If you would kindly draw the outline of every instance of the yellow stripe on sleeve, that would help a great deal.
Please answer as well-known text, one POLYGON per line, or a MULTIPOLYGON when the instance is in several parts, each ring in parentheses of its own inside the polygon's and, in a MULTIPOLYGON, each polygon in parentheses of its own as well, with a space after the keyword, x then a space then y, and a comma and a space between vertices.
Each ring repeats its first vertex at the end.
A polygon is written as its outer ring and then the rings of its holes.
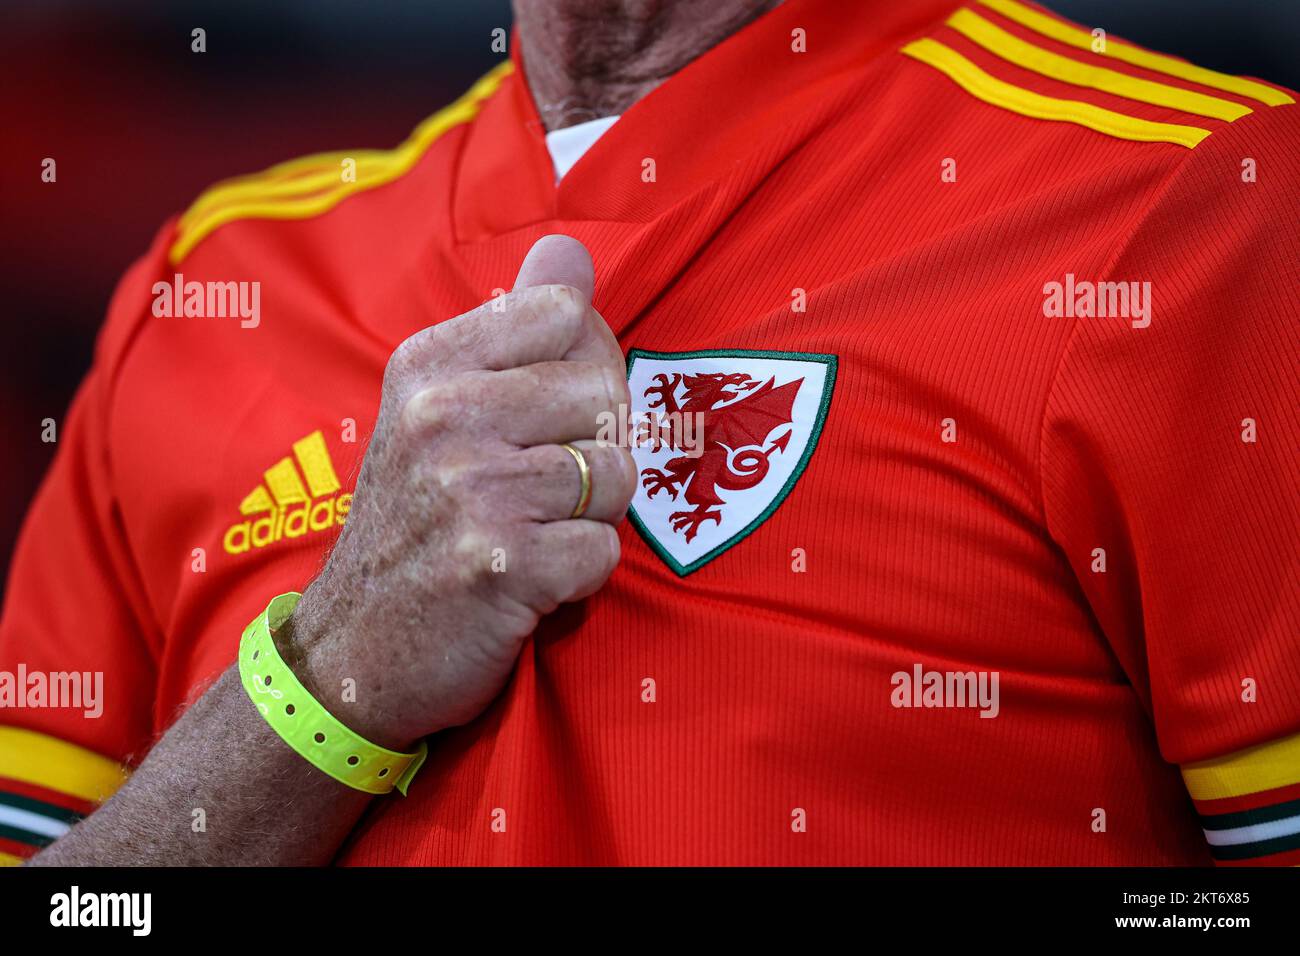
POLYGON ((1250 748, 1222 757, 1186 764, 1181 768, 1186 787, 1194 800, 1210 800, 1241 796, 1300 783, 1300 733, 1287 738, 1250 748))
POLYGON ((23 865, 24 861, 22 858, 2 852, 0 852, 0 867, 10 867, 23 865))
POLYGON ((126 770, 115 761, 75 745, 44 734, 20 728, 0 726, 0 776, 43 787, 96 803, 104 801, 118 789, 128 776, 126 770))
POLYGON ((188 227, 212 210, 236 199, 262 197, 266 198, 287 197, 311 193, 340 183, 343 159, 356 160, 359 180, 368 171, 382 169, 391 158, 391 150, 359 149, 355 150, 315 154, 281 163, 261 172, 222 181, 210 187, 193 203, 180 220, 181 227, 188 227))
POLYGON ((356 160, 358 183, 348 185, 361 185, 365 179, 381 176, 398 153, 414 144, 426 148, 440 132, 437 128, 445 114, 454 113, 468 101, 475 105, 495 91, 501 80, 513 71, 513 63, 505 61, 483 76, 459 99, 423 122, 406 142, 395 150, 362 149, 321 153, 285 161, 261 172, 222 181, 207 189, 181 218, 181 226, 188 227, 216 208, 234 201, 282 198, 311 194, 341 184, 341 161, 350 158, 356 160))
POLYGON ((472 121, 484 100, 497 90, 502 80, 513 71, 513 63, 505 61, 476 82, 463 96, 422 123, 406 141, 391 151, 365 150, 320 154, 276 166, 261 174, 221 182, 200 196, 179 221, 177 238, 168 255, 173 265, 179 264, 193 248, 220 226, 242 219, 301 219, 323 214, 351 195, 388 184, 410 171, 435 140, 453 127, 472 121), (349 157, 357 160, 356 182, 342 181, 340 160, 349 157))
POLYGON ((1027 42, 1001 29, 969 9, 961 9, 950 15, 947 24, 980 46, 1009 62, 1062 82, 1098 90, 1125 98, 1230 122, 1252 112, 1250 108, 1234 102, 1131 76, 1124 73, 1084 63, 1052 52, 1027 42))
MULTIPOLYGON (((1294 103, 1293 98, 1281 91, 1260 83, 1200 67, 1175 58, 1159 54, 1107 38, 1103 55, 1143 68, 1200 84, 1211 88, 1244 96, 1272 106, 1294 103)), ((1031 30, 1064 44, 1092 52, 1093 37, 1091 33, 1041 13, 1015 0, 978 0, 985 6, 1031 30)))
POLYGON ((1032 118, 1073 123, 1120 139, 1148 142, 1166 142, 1192 148, 1211 133, 1208 129, 1149 121, 1104 109, 1084 102, 1047 97, 997 79, 951 48, 930 38, 922 38, 903 47, 902 52, 943 72, 972 95, 992 105, 1032 118))

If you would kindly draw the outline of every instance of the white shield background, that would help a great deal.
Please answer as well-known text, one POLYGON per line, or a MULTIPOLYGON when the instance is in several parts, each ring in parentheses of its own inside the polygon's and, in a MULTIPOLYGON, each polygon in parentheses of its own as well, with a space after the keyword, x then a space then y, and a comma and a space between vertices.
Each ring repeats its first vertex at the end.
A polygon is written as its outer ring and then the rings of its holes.
MULTIPOLYGON (((638 469, 638 484, 630 509, 643 530, 676 562, 678 574, 690 573, 760 521, 773 500, 782 495, 798 472, 815 432, 820 429, 824 395, 834 380, 834 356, 774 358, 773 353, 734 353, 697 356, 634 352, 630 355, 629 386, 634 414, 650 413, 646 391, 659 375, 712 373, 743 373, 763 384, 772 378, 774 387, 802 378, 794 403, 791 424, 774 428, 762 444, 745 447, 765 448, 787 431, 792 432, 787 447, 770 454, 768 475, 756 487, 738 491, 718 489, 717 494, 723 501, 720 523, 705 521, 689 544, 683 532, 673 531, 669 518, 672 513, 691 510, 684 497, 690 482, 672 499, 664 489, 651 499, 641 483, 641 472, 648 468, 662 469, 668 461, 684 452, 666 447, 656 451, 644 446, 631 449, 638 469)), ((739 402, 753 392, 752 388, 732 401, 739 402)), ((676 399, 685 401, 680 387, 676 399)), ((704 435, 706 450, 709 435, 704 435)))

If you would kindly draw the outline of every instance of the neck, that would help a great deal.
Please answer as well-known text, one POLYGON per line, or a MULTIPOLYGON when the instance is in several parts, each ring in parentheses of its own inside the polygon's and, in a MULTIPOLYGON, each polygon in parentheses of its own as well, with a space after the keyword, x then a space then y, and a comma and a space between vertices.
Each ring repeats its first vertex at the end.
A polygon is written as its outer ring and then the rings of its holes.
POLYGON ((514 0, 514 13, 530 88, 540 117, 548 131, 621 113, 676 72, 763 13, 779 5, 782 0, 514 0))

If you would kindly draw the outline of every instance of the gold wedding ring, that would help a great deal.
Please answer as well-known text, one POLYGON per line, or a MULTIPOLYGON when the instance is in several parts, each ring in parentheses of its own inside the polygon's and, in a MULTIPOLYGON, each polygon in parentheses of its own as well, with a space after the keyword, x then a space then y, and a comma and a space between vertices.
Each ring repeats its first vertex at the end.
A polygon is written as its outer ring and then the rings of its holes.
POLYGON ((581 517, 585 512, 591 499, 592 483, 590 467, 582 453, 572 445, 565 443, 560 446, 568 451, 573 457, 579 469, 581 485, 579 499, 570 518, 575 519, 581 517))

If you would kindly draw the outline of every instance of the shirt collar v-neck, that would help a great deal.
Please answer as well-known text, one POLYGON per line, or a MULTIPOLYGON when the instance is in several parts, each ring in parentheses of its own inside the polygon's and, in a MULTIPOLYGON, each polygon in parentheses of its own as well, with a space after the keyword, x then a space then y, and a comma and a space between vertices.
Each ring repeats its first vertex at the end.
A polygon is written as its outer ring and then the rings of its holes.
POLYGON ((910 35, 928 28, 954 0, 855 0, 786 0, 689 64, 628 109, 557 184, 543 126, 529 90, 517 36, 512 39, 514 70, 472 123, 460 156, 453 206, 456 237, 461 242, 479 241, 539 222, 581 220, 649 221, 698 191, 714 187, 740 170, 747 177, 759 177, 787 154, 823 122, 834 107, 833 78, 896 50, 910 35))

